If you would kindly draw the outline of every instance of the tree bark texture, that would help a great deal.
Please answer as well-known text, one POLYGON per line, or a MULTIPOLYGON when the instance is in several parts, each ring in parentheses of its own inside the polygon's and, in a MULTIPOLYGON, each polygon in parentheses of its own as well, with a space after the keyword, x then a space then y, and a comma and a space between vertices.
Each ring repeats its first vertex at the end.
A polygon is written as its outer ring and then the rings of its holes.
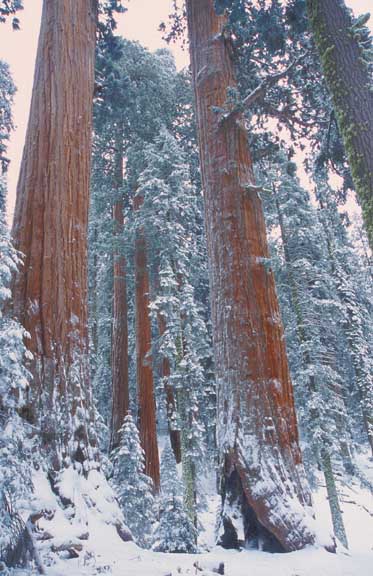
MULTIPOLYGON (((126 263, 121 246, 121 238, 123 231, 123 200, 117 199, 113 208, 113 216, 116 238, 116 244, 114 256, 113 307, 112 355, 112 415, 111 448, 115 448, 119 443, 118 432, 129 409, 128 346, 127 290, 126 277, 126 263)), ((123 161, 122 148, 119 141, 116 162, 115 186, 120 189, 123 183, 123 161)))
MULTIPOLYGON (((136 234, 135 247, 136 323, 136 341, 137 375, 138 405, 139 429, 141 444, 145 452, 145 472, 152 478, 156 491, 159 491, 160 479, 159 457, 157 439, 156 416, 156 408, 154 395, 153 374, 152 362, 150 357, 151 349, 151 322, 149 312, 149 292, 150 288, 147 264, 147 253, 145 235, 143 230, 139 229, 136 234)), ((140 196, 134 196, 134 209, 139 211, 144 199, 140 196)))
POLYGON ((18 185, 13 231, 14 244, 24 255, 24 265, 14 281, 14 312, 32 337, 26 342, 34 357, 30 367, 33 377, 31 385, 33 406, 27 411, 32 421, 40 417, 45 442, 60 444, 59 450, 77 460, 83 460, 88 443, 88 427, 86 415, 91 406, 87 359, 88 347, 87 320, 87 235, 94 73, 96 14, 92 0, 44 0, 30 114, 18 185), (63 430, 57 433, 57 405, 63 422, 63 430))
POLYGON ((339 128, 344 144, 350 166, 354 184, 362 209, 363 217, 371 249, 373 250, 373 102, 372 79, 364 58, 363 48, 359 43, 359 32, 353 29, 353 21, 350 13, 342 0, 307 0, 307 6, 309 21, 320 57, 324 74, 333 102, 339 128))
POLYGON ((307 524, 305 509, 311 502, 299 448, 297 424, 284 340, 273 276, 267 265, 269 256, 262 207, 257 192, 252 186, 254 182, 251 159, 243 119, 239 114, 225 118, 219 111, 226 107, 227 87, 236 88, 234 72, 222 32, 227 18, 215 14, 213 0, 187 0, 187 10, 192 68, 195 93, 201 167, 205 201, 205 216, 209 259, 212 318, 218 401, 218 443, 222 476, 224 545, 234 545, 237 540, 233 510, 239 508, 244 522, 246 540, 254 539, 254 535, 265 536, 269 547, 285 550, 295 550, 313 542, 315 537, 307 524))
POLYGON ((343 545, 348 549, 348 543, 341 510, 338 495, 337 489, 330 456, 327 450, 323 449, 321 451, 320 457, 325 480, 327 493, 332 520, 334 534, 343 545))

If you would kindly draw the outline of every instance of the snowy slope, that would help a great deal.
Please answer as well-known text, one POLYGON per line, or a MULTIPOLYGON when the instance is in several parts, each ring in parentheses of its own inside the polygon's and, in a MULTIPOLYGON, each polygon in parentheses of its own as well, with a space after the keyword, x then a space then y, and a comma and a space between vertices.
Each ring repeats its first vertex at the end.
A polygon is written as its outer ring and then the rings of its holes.
MULTIPOLYGON (((118 576, 175 576, 179 575, 211 576, 223 561, 226 576, 371 576, 373 572, 373 496, 356 481, 340 485, 344 515, 350 548, 349 552, 340 548, 337 554, 328 553, 321 546, 287 554, 272 554, 253 550, 229 551, 216 547, 208 552, 194 555, 156 553, 140 549, 133 542, 123 542, 117 532, 115 525, 122 518, 111 489, 103 477, 93 470, 87 480, 78 476, 74 470, 66 470, 59 491, 76 505, 64 508, 51 489, 48 481, 42 471, 35 474, 35 492, 34 509, 43 508, 53 513, 39 520, 37 538, 43 538, 47 532, 49 539, 38 539, 38 545, 48 576, 69 576, 103 574, 118 576), (64 543, 77 544, 78 557, 69 559, 66 551, 52 551, 62 547, 64 543)), ((321 486, 313 498, 320 532, 325 534, 331 530, 330 516, 324 488, 321 486)), ((200 516, 206 530, 200 537, 205 546, 213 542, 213 532, 218 501, 211 488, 210 509, 200 516)))

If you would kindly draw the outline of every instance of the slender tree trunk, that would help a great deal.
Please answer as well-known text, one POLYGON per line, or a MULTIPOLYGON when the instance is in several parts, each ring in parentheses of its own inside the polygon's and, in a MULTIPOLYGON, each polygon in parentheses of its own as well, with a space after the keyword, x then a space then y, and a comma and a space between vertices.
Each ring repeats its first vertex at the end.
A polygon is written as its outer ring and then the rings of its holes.
POLYGON ((355 187, 362 208, 363 216, 371 249, 373 250, 373 100, 372 81, 359 39, 358 31, 353 29, 353 21, 350 13, 342 0, 306 0, 310 24, 321 61, 325 78, 331 94, 339 128, 348 158, 355 187))
POLYGON ((329 453, 323 448, 320 455, 322 467, 326 484, 326 487, 331 514, 334 534, 345 547, 348 548, 348 543, 341 511, 339 501, 333 470, 329 453))
MULTIPOLYGON (((181 451, 182 473, 184 492, 184 502, 185 508, 190 519, 196 528, 198 523, 197 512, 197 498, 196 475, 196 469, 195 462, 192 456, 191 435, 193 423, 191 407, 187 397, 187 392, 183 386, 179 386, 176 393, 181 426, 180 436, 181 444, 181 451)), ((183 329, 184 319, 183 314, 181 314, 181 327, 180 334, 177 340, 177 365, 179 366, 184 359, 186 354, 187 345, 183 329)), ((181 288, 183 280, 182 275, 178 275, 178 281, 179 289, 181 288)))
MULTIPOLYGON (((163 357, 161 361, 160 374, 164 381, 164 386, 166 401, 166 408, 168 427, 171 444, 177 465, 181 462, 181 445, 180 430, 175 428, 176 412, 177 412, 176 399, 173 387, 169 382, 171 372, 170 369, 170 364, 168 358, 163 357)), ((157 314, 157 319, 159 334, 161 336, 166 332, 166 322, 164 318, 161 314, 157 314)))
MULTIPOLYGON (((114 276, 113 287, 113 320, 112 343, 112 412, 111 435, 111 448, 115 448, 119 442, 118 432, 129 409, 128 350, 127 288, 126 283, 126 263, 122 247, 123 219, 123 202, 122 198, 117 198, 113 210, 113 217, 115 228, 114 276)), ((122 144, 120 135, 117 144, 115 176, 115 187, 119 190, 123 183, 123 159, 122 144)))
POLYGON ((26 343, 35 358, 29 363, 33 377, 28 417, 34 422, 40 418, 43 438, 49 449, 53 446, 54 464, 57 469, 63 459, 86 460, 89 446, 88 413, 91 409, 87 356, 88 348, 87 319, 87 231, 93 98, 96 19, 95 3, 91 0, 44 0, 30 114, 18 185, 13 232, 15 247, 25 255, 23 268, 14 281, 14 312, 32 337, 26 343))
POLYGON ((310 493, 306 483, 299 445, 292 387, 289 374, 284 338, 272 272, 265 266, 269 256, 262 207, 257 192, 252 187, 254 180, 246 133, 241 115, 226 119, 215 111, 226 107, 227 88, 237 86, 223 32, 226 18, 215 14, 213 0, 187 0, 187 9, 192 67, 195 92, 202 178, 205 196, 205 215, 209 256, 213 335, 218 395, 218 443, 222 473, 224 545, 236 544, 237 534, 229 511, 235 505, 241 508, 247 541, 257 532, 266 539, 268 547, 295 550, 313 542, 314 538, 307 525, 304 507, 311 505, 310 493), (292 513, 296 506, 300 514, 292 513))
MULTIPOLYGON (((97 323, 98 312, 97 275, 98 259, 96 250, 94 250, 92 268, 93 268, 92 273, 93 277, 91 289, 90 311, 90 317, 92 321, 91 328, 91 342, 93 349, 94 358, 97 358, 98 346, 98 321, 97 323)), ((95 223, 93 234, 94 238, 93 242, 96 248, 98 237, 97 225, 95 223)), ((98 366, 95 365, 95 371, 98 366)))
POLYGON ((197 527, 198 522, 197 513, 197 500, 196 477, 196 468, 195 463, 191 457, 190 452, 190 442, 189 438, 191 423, 190 412, 187 401, 185 392, 183 389, 179 389, 177 394, 181 423, 181 451, 182 473, 184 492, 184 502, 185 508, 190 519, 194 526, 197 527))
MULTIPOLYGON (((157 440, 156 417, 156 410, 154 394, 152 361, 149 356, 151 349, 151 324, 149 312, 149 275, 147 265, 147 255, 144 231, 141 229, 137 231, 135 243, 135 272, 136 294, 136 344, 137 366, 137 376, 139 423, 140 440, 145 453, 145 471, 153 480, 156 491, 159 491, 160 479, 159 458, 157 440)), ((139 211, 144 199, 140 196, 134 196, 134 209, 139 211)))

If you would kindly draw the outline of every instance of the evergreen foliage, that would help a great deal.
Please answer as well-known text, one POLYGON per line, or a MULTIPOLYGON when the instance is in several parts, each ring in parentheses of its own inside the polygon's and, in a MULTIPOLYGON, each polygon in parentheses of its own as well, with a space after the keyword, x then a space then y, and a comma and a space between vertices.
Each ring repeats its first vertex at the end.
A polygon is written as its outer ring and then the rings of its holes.
POLYGON ((165 326, 164 333, 159 335, 156 349, 160 358, 167 359, 170 366, 170 375, 165 378, 162 384, 172 386, 176 399, 177 411, 170 426, 180 426, 181 434, 183 470, 185 489, 185 503, 189 514, 194 522, 196 511, 196 482, 206 450, 206 429, 204 425, 210 406, 211 398, 206 394, 207 384, 206 366, 212 360, 208 333, 204 319, 201 304, 197 301, 193 284, 193 272, 198 262, 202 260, 203 248, 197 233, 198 227, 196 191, 190 182, 190 171, 182 151, 175 138, 164 128, 155 139, 154 144, 149 144, 144 153, 145 167, 138 180, 139 184, 138 193, 145 199, 133 226, 144 228, 155 266, 158 281, 151 304, 151 309, 155 320, 161 316, 165 326))
POLYGON ((0 24, 6 21, 8 17, 12 17, 12 25, 15 30, 19 29, 19 19, 15 14, 19 11, 23 9, 23 0, 1 0, 0 5, 0 24))
POLYGON ((144 474, 144 467, 145 461, 144 452, 141 446, 138 431, 131 415, 127 415, 120 431, 120 443, 113 455, 113 485, 118 496, 119 503, 123 512, 125 522, 130 529, 136 543, 140 546, 147 548, 151 546, 153 525, 155 521, 155 505, 152 480, 144 474))
MULTIPOLYGON (((95 129, 93 148, 93 163, 89 234, 90 243, 89 264, 91 335, 91 370, 97 405, 106 425, 110 426, 111 342, 111 327, 113 288, 113 258, 122 255, 126 257, 128 272, 127 276, 129 327, 134 327, 134 311, 132 306, 134 289, 133 238, 129 233, 133 216, 131 206, 138 172, 141 168, 142 150, 156 135, 163 124, 170 126, 176 113, 174 93, 176 71, 173 60, 166 49, 153 54, 138 44, 111 36, 99 42, 97 62, 97 75, 99 86, 94 107, 95 129), (123 236, 117 239, 113 219, 113 207, 119 200, 122 204, 126 223, 123 236), (115 181, 116 160, 119 144, 126 168, 126 179, 119 189, 115 181)), ((136 392, 134 330, 129 329, 130 368, 129 372, 131 408, 136 409, 136 392)))
POLYGON ((196 534, 196 530, 186 512, 181 497, 169 496, 161 499, 160 516, 160 521, 154 535, 155 543, 152 549, 157 552, 184 553, 195 553, 197 550, 195 542, 196 534))
POLYGON ((160 512, 160 520, 154 534, 154 539, 153 550, 160 552, 183 553, 196 553, 196 540, 197 532, 185 510, 182 497, 183 489, 181 481, 179 479, 174 455, 170 443, 167 442, 162 453, 161 464, 161 489, 160 512))
MULTIPOLYGON (((10 282, 12 276, 22 264, 21 258, 12 245, 6 222, 6 177, 0 171, 0 560, 6 547, 14 542, 13 525, 13 516, 16 512, 22 499, 30 496, 32 486, 30 465, 32 444, 29 439, 25 423, 20 416, 27 393, 30 376, 23 362, 31 355, 25 348, 24 340, 28 335, 21 325, 10 317, 5 308, 11 298, 10 282)), ((12 126, 11 104, 15 90, 7 65, 0 61, 0 160, 4 172, 7 165, 5 157, 7 140, 12 126)))
POLYGON ((282 171, 275 176, 273 189, 277 211, 277 222, 280 228, 283 262, 276 262, 281 298, 287 302, 282 309, 284 317, 301 426, 307 440, 304 451, 309 471, 317 464, 323 471, 327 488, 335 535, 347 547, 347 541, 340 508, 334 473, 336 462, 341 461, 349 474, 354 470, 352 455, 351 418, 347 414, 349 390, 348 381, 349 372, 345 354, 346 346, 345 324, 340 311, 347 309, 340 302, 341 293, 330 251, 330 239, 317 212, 311 205, 308 194, 301 188, 289 164, 283 159, 282 171))
POLYGON ((169 441, 167 438, 161 457, 160 467, 161 477, 161 493, 163 497, 181 497, 183 493, 183 486, 178 474, 175 458, 169 441))
MULTIPOLYGON (((357 423, 362 423, 373 454, 372 408, 373 389, 372 372, 372 345, 370 335, 372 331, 372 283, 365 281, 364 277, 370 271, 365 269, 360 257, 351 244, 338 211, 333 195, 326 181, 319 176, 315 177, 318 185, 317 191, 320 207, 319 214, 327 240, 331 274, 338 294, 340 314, 340 327, 344 335, 349 355, 349 364, 353 371, 352 378, 355 385, 347 391, 349 404, 355 417, 353 421, 356 428, 357 423)), ((345 366, 346 373, 349 366, 345 366)))
POLYGON ((272 174, 274 200, 277 212, 274 224, 280 226, 282 257, 285 261, 276 265, 279 276, 279 286, 286 291, 293 319, 291 323, 293 327, 292 339, 288 341, 290 347, 295 345, 298 351, 294 357, 298 363, 295 372, 296 391, 304 390, 302 396, 299 400, 300 416, 309 433, 309 445, 314 447, 316 458, 318 458, 318 444, 321 440, 333 446, 332 438, 335 434, 335 414, 342 409, 338 393, 341 387, 341 377, 337 369, 338 362, 334 354, 338 354, 338 328, 334 319, 339 312, 338 299, 335 287, 331 278, 326 239, 315 210, 311 205, 309 195, 302 187, 286 161, 283 157, 283 164, 278 164, 277 174, 272 174), (314 416, 307 413, 309 409, 314 416))
MULTIPOLYGON (((110 333, 103 328, 110 329, 112 285, 108 284, 113 253, 122 253, 126 256, 129 311, 129 350, 134 351, 133 311, 131 305, 133 290, 133 247, 136 230, 145 229, 152 286, 151 311, 155 326, 160 315, 167 328, 162 335, 155 328, 153 348, 159 367, 164 359, 170 363, 170 376, 160 378, 157 393, 160 407, 165 407, 165 386, 172 386, 177 403, 169 424, 173 430, 189 429, 192 421, 193 434, 184 433, 184 470, 192 460, 201 463, 201 440, 214 448, 215 406, 210 340, 206 324, 208 318, 206 250, 201 212, 202 198, 198 191, 199 180, 191 99, 190 81, 186 74, 177 75, 169 51, 161 50, 152 55, 138 45, 113 38, 101 45, 98 60, 98 73, 102 88, 97 98, 95 112, 97 130, 95 135, 90 233, 92 250, 90 270, 92 319, 91 332, 94 351, 91 361, 97 393, 98 407, 108 423, 107 406, 103 392, 110 394, 107 384, 103 387, 102 370, 106 371, 105 383, 110 382, 110 333), (114 181, 114 152, 117 148, 113 137, 119 132, 122 140, 125 174, 123 187, 118 190, 114 181), (111 222, 112 205, 119 200, 123 202, 125 214, 124 238, 114 238, 111 222), (140 210, 132 211, 131 207, 134 191, 145 200, 140 210), (98 267, 105 266, 102 277, 106 281, 100 298, 100 276, 98 267)), ((136 406, 135 362, 132 354, 130 377, 131 406, 136 406)), ((195 495, 189 509, 195 508, 195 495)), ((195 493, 195 479, 190 492, 195 493)))
MULTIPOLYGON (((16 89, 11 77, 8 64, 2 60, 0 60, 0 173, 5 173, 9 160, 6 155, 6 151, 10 133, 13 128, 12 115, 11 107, 16 89)), ((5 210, 4 205, 5 201, 4 192, 3 190, 0 200, 0 206, 1 210, 5 210)))

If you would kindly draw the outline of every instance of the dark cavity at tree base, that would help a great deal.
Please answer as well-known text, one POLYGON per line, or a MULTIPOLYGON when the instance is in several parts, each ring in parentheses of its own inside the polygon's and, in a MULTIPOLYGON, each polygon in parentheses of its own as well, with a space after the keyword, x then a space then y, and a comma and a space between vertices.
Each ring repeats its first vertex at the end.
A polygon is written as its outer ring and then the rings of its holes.
POLYGON ((241 480, 237 471, 233 470, 227 480, 222 493, 223 511, 227 502, 228 508, 232 510, 232 517, 224 512, 221 519, 222 527, 222 534, 217 544, 224 548, 229 549, 251 548, 274 553, 286 552, 283 546, 271 532, 260 523, 253 509, 248 503, 244 493, 241 480), (234 520, 239 522, 243 521, 244 541, 239 539, 234 520), (237 512, 237 517, 233 516, 235 509, 237 512))

